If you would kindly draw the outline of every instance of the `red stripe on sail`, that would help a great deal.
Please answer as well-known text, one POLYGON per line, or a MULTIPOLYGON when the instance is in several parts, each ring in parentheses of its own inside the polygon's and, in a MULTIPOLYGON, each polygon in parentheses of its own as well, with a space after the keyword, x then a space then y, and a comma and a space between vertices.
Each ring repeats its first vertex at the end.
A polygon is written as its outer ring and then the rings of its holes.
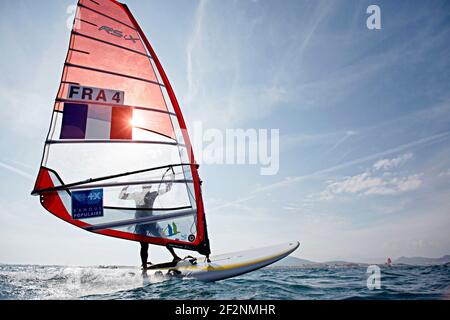
POLYGON ((114 139, 131 140, 132 138, 132 127, 131 123, 133 110, 132 108, 118 107, 112 107, 111 124, 110 135, 110 139, 114 139))

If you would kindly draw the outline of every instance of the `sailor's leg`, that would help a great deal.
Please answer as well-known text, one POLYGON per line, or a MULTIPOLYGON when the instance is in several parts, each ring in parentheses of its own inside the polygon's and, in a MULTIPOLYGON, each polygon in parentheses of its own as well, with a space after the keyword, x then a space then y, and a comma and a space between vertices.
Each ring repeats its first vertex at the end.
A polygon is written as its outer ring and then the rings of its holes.
POLYGON ((173 258, 173 261, 177 261, 181 260, 181 258, 177 256, 173 248, 171 247, 167 247, 168 251, 172 254, 173 258))
POLYGON ((148 252, 149 244, 145 242, 140 242, 141 247, 140 252, 141 259, 142 265, 142 266, 145 270, 147 267, 148 252))

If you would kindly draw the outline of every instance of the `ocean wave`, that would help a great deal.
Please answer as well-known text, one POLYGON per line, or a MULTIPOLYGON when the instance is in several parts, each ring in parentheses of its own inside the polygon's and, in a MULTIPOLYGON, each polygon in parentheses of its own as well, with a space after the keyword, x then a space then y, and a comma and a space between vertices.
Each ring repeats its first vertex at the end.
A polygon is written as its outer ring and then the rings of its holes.
POLYGON ((381 268, 381 289, 369 290, 366 283, 368 274, 365 267, 339 268, 267 268, 234 278, 211 283, 205 283, 191 279, 143 278, 139 269, 135 267, 107 266, 78 267, 19 265, 0 265, 0 299, 171 299, 185 299, 189 300, 204 299, 237 299, 241 300, 270 299, 282 300, 289 299, 384 299, 442 299, 450 297, 450 275, 448 266, 413 267, 409 266, 400 266, 393 268, 381 268))

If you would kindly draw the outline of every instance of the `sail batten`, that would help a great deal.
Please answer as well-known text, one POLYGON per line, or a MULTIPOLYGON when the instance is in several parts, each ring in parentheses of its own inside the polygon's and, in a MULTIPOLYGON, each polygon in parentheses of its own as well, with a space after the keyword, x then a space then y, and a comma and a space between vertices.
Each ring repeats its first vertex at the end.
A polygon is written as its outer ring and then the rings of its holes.
POLYGON ((153 216, 135 219, 131 219, 127 220, 111 222, 111 223, 100 224, 93 226, 88 226, 83 229, 90 231, 105 230, 106 229, 120 227, 132 225, 140 225, 148 223, 153 222, 168 220, 181 217, 189 216, 194 214, 197 212, 194 210, 184 210, 186 211, 158 216, 153 216))
MULTIPOLYGON (((101 43, 105 44, 125 50, 144 56, 150 59, 152 59, 152 57, 146 54, 133 49, 110 42, 97 38, 87 35, 81 33, 76 31, 72 31, 72 34, 77 36, 84 37, 91 40, 100 42, 101 43)), ((85 23, 89 23, 90 22, 84 21, 85 23)), ((97 25, 91 24, 93 25, 97 27, 97 25)))
MULTIPOLYGON (((177 116, 174 112, 166 111, 158 109, 147 107, 138 106, 122 105, 123 107, 127 107, 132 108, 138 110, 140 110, 152 112, 156 112, 166 114, 173 116, 177 116)), ((84 102, 82 100, 70 99, 57 98, 55 102, 63 102, 61 103, 69 102, 80 103, 84 102)), ((101 106, 110 106, 110 104, 99 102, 90 102, 90 104, 93 104, 101 106)), ((74 82, 68 84, 81 85, 78 83, 72 83, 74 82)), ((57 111, 61 111, 62 113, 62 110, 54 110, 57 111)))
POLYGON ((87 6, 80 3, 78 6, 82 8, 84 8, 102 16, 112 20, 130 28, 136 30, 133 26, 131 26, 126 23, 105 14, 87 6))
MULTIPOLYGON (((74 187, 85 185, 96 182, 104 181, 114 179, 135 175, 160 170, 167 170, 182 166, 189 166, 189 163, 179 163, 177 164, 170 164, 157 167, 148 168, 136 171, 125 172, 118 174, 93 178, 84 179, 80 181, 65 184, 49 189, 34 190, 32 194, 37 194, 41 192, 55 191, 67 189, 74 187)), ((58 180, 62 181, 61 180, 58 175, 58 180)), ((44 168, 51 171, 53 170, 46 168, 44 168)))
POLYGON ((79 65, 71 63, 65 63, 66 66, 71 67, 77 68, 84 69, 91 71, 103 73, 120 77, 123 77, 146 82, 160 86, 164 86, 164 84, 162 84, 156 81, 151 80, 133 76, 110 71, 91 67, 82 65, 79 65))
POLYGON ((179 146, 183 146, 183 145, 176 142, 159 141, 143 140, 119 140, 121 139, 113 140, 102 140, 98 139, 84 140, 71 139, 69 140, 48 140, 47 139, 46 144, 74 144, 81 143, 83 144, 90 143, 104 144, 113 143, 139 144, 137 143, 145 144, 159 144, 164 145, 179 146))
POLYGON ((185 179, 181 180, 177 180, 154 180, 134 181, 107 183, 96 184, 88 182, 88 183, 81 185, 70 186, 64 185, 54 187, 46 189, 39 189, 34 192, 41 194, 48 192, 52 192, 62 190, 77 190, 89 188, 113 187, 123 186, 144 185, 153 185, 163 183, 182 184, 193 183, 193 180, 187 180, 185 179))
POLYGON ((114 0, 79 0, 68 51, 59 88, 53 109, 49 131, 45 143, 41 166, 32 194, 39 194, 42 205, 46 210, 67 222, 86 230, 109 236, 192 250, 208 255, 210 251, 199 178, 191 144, 184 119, 170 83, 150 43, 127 7, 114 0))

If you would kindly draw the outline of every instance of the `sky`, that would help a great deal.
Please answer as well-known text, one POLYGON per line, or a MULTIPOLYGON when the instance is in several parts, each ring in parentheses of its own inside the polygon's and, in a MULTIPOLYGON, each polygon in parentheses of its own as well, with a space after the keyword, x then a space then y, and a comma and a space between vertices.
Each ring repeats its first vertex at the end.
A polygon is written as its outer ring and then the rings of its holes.
MULTIPOLYGON (((127 4, 151 42, 171 81, 190 130, 196 122, 204 128, 224 132, 228 129, 279 129, 279 171, 274 175, 261 175, 259 164, 202 164, 200 171, 212 252, 223 253, 297 240, 302 244, 293 256, 317 261, 336 260, 379 262, 389 257, 412 256, 438 257, 450 252, 450 82, 450 3, 446 1, 281 1, 263 0, 217 1, 146 1, 128 0, 127 4), (366 7, 377 4, 381 11, 381 30, 368 30, 366 7)), ((137 243, 89 233, 55 218, 40 206, 38 198, 30 196, 39 165, 71 31, 66 26, 70 14, 66 11, 75 1, 8 1, 0 0, 0 33, 2 37, 0 56, 0 263, 79 265, 139 265, 139 247, 137 243)), ((161 261, 170 257, 163 247, 151 247, 150 260, 161 261)), ((204 149, 194 141, 194 148, 199 154, 204 149)))

